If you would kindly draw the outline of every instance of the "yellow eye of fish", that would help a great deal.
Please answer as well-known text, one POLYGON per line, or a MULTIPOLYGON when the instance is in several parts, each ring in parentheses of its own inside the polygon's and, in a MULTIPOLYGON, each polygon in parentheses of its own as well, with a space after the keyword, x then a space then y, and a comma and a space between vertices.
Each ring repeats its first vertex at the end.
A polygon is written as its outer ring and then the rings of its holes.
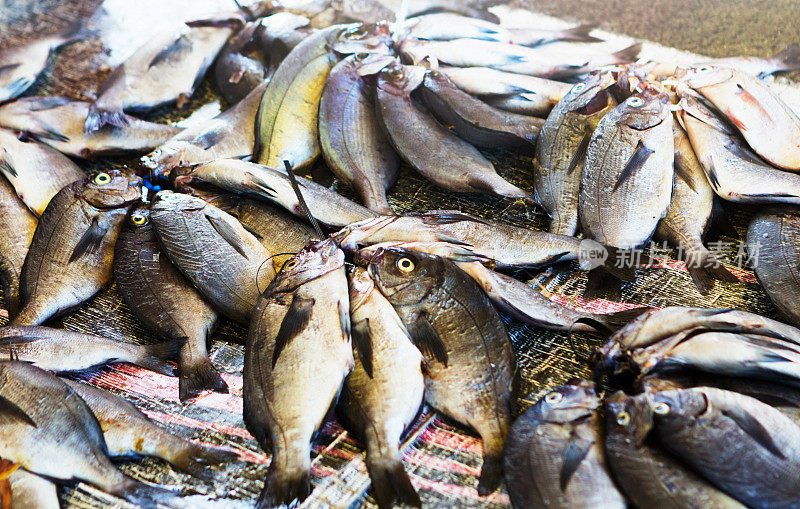
POLYGON ((659 415, 666 415, 670 412, 671 408, 670 407, 667 403, 661 402, 656 404, 653 407, 653 412, 659 415))
POLYGON ((290 270, 297 266, 298 262, 296 259, 290 259, 283 265, 283 270, 290 270))
POLYGON ((130 219, 132 224, 136 225, 138 226, 143 225, 147 222, 147 218, 143 215, 141 214, 133 214, 130 219))
POLYGON ((403 71, 400 69, 394 68, 396 69, 391 69, 387 71, 387 74, 391 79, 396 80, 402 79, 404 75, 403 71))
POLYGON ((369 55, 368 53, 362 52, 363 53, 358 53, 355 55, 355 59, 360 62, 361 61, 365 60, 369 55))
POLYGON ((563 395, 561 393, 555 392, 551 392, 545 396, 545 401, 549 404, 553 404, 557 403, 563 399, 563 395))
POLYGON ((623 411, 622 411, 617 414, 616 419, 617 424, 621 426, 627 426, 630 422, 630 416, 627 412, 623 411))
POLYGON ((399 270, 406 273, 411 272, 415 266, 412 260, 404 257, 399 259, 396 264, 399 270))
POLYGON ((109 174, 105 173, 101 173, 96 176, 95 175, 94 181, 95 183, 100 185, 107 184, 111 182, 111 177, 109 174))
POLYGON ((581 92, 582 91, 586 88, 586 84, 584 83, 580 83, 576 85, 575 85, 572 90, 577 93, 581 92))
POLYGON ((344 34, 346 38, 353 39, 359 39, 364 38, 367 34, 367 30, 362 26, 358 26, 360 27, 355 27, 349 30, 344 34))
POLYGON ((642 98, 638 97, 632 97, 627 100, 627 104, 632 107, 639 107, 643 105, 644 104, 644 100, 642 98))

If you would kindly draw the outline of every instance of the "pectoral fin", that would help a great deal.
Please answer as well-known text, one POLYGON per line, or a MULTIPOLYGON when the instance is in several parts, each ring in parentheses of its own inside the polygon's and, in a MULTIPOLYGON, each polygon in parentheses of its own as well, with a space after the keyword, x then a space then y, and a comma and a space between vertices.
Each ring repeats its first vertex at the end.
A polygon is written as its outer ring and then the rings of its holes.
POLYGON ((585 158, 586 152, 590 141, 592 136, 592 132, 588 128, 584 133, 584 134, 576 150, 571 159, 567 169, 567 174, 571 175, 580 162, 585 158))
POLYGON ((12 177, 16 177, 19 175, 14 168, 11 160, 10 155, 5 149, 0 148, 0 171, 4 172, 12 177))
POLYGON ((70 263, 78 259, 87 254, 95 254, 101 245, 104 237, 108 230, 105 228, 100 226, 97 217, 95 217, 87 230, 76 245, 69 260, 70 263))
POLYGON ((34 427, 38 427, 37 426, 33 419, 18 406, 3 396, 0 396, 0 423, 10 424, 15 423, 24 423, 34 427))
POLYGON ((226 221, 216 216, 206 213, 205 216, 218 234, 241 255, 246 258, 248 258, 245 248, 244 241, 234 227, 226 221))
POLYGON ((586 457, 594 442, 582 438, 573 433, 563 452, 562 459, 562 466, 559 477, 559 481, 561 492, 565 491, 572 476, 576 472, 584 458, 586 457))
POLYGON ((352 324, 352 337, 354 345, 363 366, 369 377, 373 377, 372 349, 371 334, 369 319, 352 324))
POLYGON ((448 356, 446 348, 440 337, 424 313, 420 313, 415 321, 407 327, 409 333, 414 342, 423 354, 434 357, 438 361, 446 366, 448 363, 448 356))
POLYGON ((613 189, 615 191, 643 166, 647 160, 654 151, 646 147, 641 140, 639 140, 633 153, 621 173, 613 189))
POLYGON ((723 410, 722 414, 731 419, 740 429, 773 454, 781 459, 785 459, 785 455, 781 451, 770 435, 768 430, 754 417, 741 408, 730 410, 723 410))
POLYGON ((282 322, 275 340, 275 344, 272 359, 272 367, 273 369, 282 351, 292 339, 305 329, 310 320, 315 299, 294 297, 289 309, 282 322))

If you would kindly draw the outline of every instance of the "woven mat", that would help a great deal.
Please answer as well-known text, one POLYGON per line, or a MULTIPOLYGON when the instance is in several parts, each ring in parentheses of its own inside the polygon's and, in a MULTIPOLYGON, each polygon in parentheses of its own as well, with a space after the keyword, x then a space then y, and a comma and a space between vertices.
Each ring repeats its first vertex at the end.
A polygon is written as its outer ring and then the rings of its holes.
MULTIPOLYGON (((178 400, 178 380, 123 363, 82 374, 79 378, 126 397, 172 433, 200 442, 226 447, 239 452, 241 458, 218 472, 213 487, 177 472, 160 460, 148 459, 121 464, 124 471, 141 480, 180 487, 189 495, 197 495, 197 506, 249 507, 259 492, 270 461, 244 427, 241 413, 243 346, 246 329, 225 321, 214 334, 211 357, 230 387, 230 395, 210 394, 185 407, 178 400)), ((603 312, 625 309, 633 305, 735 307, 777 318, 777 312, 748 269, 735 266, 739 238, 721 237, 729 246, 724 253, 725 264, 741 279, 738 283, 720 284, 705 298, 696 291, 682 263, 675 261, 675 251, 660 252, 655 266, 640 271, 636 283, 624 286, 621 303, 598 300, 586 303, 580 297, 586 281, 585 274, 570 266, 534 273, 517 274, 553 299, 565 305, 603 312)), ((403 446, 403 460, 426 507, 509 507, 509 499, 504 489, 481 499, 474 489, 481 464, 481 444, 475 435, 427 411, 421 415, 403 446)), ((527 401, 534 399, 536 393, 574 377, 590 375, 584 360, 602 342, 601 336, 575 333, 570 341, 566 334, 540 330, 504 316, 516 353, 527 401)), ((330 418, 314 443, 312 473, 315 490, 302 507, 373 507, 362 446, 330 418)), ((522 202, 476 195, 456 195, 441 191, 406 169, 390 195, 390 202, 398 213, 431 209, 455 209, 525 227, 543 230, 547 222, 543 213, 522 202)), ((77 16, 89 16, 98 2, 9 0, 0 4, 0 46, 11 44, 32 32, 55 32, 77 16)), ((63 48, 50 71, 28 95, 92 96, 95 82, 104 74, 102 44, 93 39, 63 48)), ((136 342, 159 341, 137 322, 113 286, 54 325, 136 342)), ((487 152, 500 174, 523 189, 531 189, 531 158, 503 152, 487 152)), ((81 484, 61 490, 64 507, 100 507, 121 503, 88 486, 81 484)), ((146 117, 150 120, 176 120, 219 96, 208 79, 183 112, 163 110, 146 117)), ((742 238, 751 213, 747 208, 726 204, 725 210, 742 238)), ((80 163, 89 171, 136 164, 136 159, 116 159, 80 163)), ((737 36, 738 49, 748 32, 729 26, 731 36, 737 36)), ((601 2, 592 1, 586 15, 596 16, 601 2)), ((722 10, 730 8, 731 2, 704 2, 722 10)), ((549 9, 551 14, 561 12, 550 3, 532 1, 549 9)), ((353 196, 346 187, 334 182, 333 187, 347 196, 353 196)), ((715 55, 734 54, 715 48, 715 55)), ((639 2, 617 0, 615 4, 635 4, 639 2)), ((646 23, 667 23, 652 18, 646 23)), ((764 53, 763 44, 754 50, 764 53)), ((762 43, 763 31, 756 40, 762 43)))

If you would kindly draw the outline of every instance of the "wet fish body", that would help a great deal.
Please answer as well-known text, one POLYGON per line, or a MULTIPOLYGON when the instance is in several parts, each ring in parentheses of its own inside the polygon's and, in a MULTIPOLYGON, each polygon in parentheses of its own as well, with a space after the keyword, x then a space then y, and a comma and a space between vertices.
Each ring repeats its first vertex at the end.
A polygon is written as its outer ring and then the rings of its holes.
MULTIPOLYGON (((327 81, 321 99, 319 113, 319 129, 321 149, 326 162, 334 173, 356 191, 367 208, 381 214, 394 214, 386 197, 387 190, 396 182, 399 171, 400 159, 382 131, 375 109, 374 93, 370 85, 375 78, 361 75, 377 59, 358 54, 347 57, 333 68, 327 81)), ((377 60, 385 60, 383 56, 377 60)))
POLYGON ((125 175, 115 169, 65 186, 51 201, 40 218, 22 270, 20 285, 22 307, 19 313, 12 321, 11 325, 39 325, 51 317, 62 314, 89 299, 109 283, 112 276, 112 263, 114 244, 128 210, 140 197, 140 178, 125 175))
POLYGON ((228 41, 220 51, 215 63, 214 72, 216 83, 222 95, 229 104, 235 104, 241 100, 260 84, 269 78, 266 70, 269 63, 269 56, 265 48, 260 45, 259 34, 264 31, 260 21, 252 21, 247 23, 235 34, 228 41))
POLYGON ((197 396, 204 390, 227 392, 227 386, 209 360, 207 348, 208 337, 216 326, 218 315, 191 283, 171 262, 159 243, 147 205, 142 204, 134 207, 126 221, 115 246, 114 257, 114 277, 123 298, 141 323, 161 337, 181 341, 179 360, 179 394, 182 402, 197 396))
POLYGON ((38 77, 44 69, 51 52, 72 40, 70 37, 62 35, 52 35, 37 39, 31 40, 18 46, 3 48, 0 52, 0 103, 18 96, 23 93, 35 83, 38 77))
POLYGON ((20 276, 25 259, 36 228, 37 222, 35 217, 17 196, 15 190, 7 180, 0 176, 0 231, 4 232, 3 240, 0 244, 0 276, 2 280, 4 301, 10 316, 14 316, 19 309, 20 302, 19 287, 20 276))
POLYGON ((314 244, 287 262, 261 297, 254 311, 245 353, 244 376, 244 418, 248 428, 264 449, 272 451, 272 461, 257 507, 270 507, 302 501, 310 494, 310 441, 322 422, 329 408, 336 400, 345 377, 353 367, 353 356, 349 331, 349 304, 343 253, 330 239, 314 244))
POLYGON ((57 97, 26 97, 0 106, 0 125, 7 128, 21 131, 65 154, 90 160, 96 156, 121 154, 131 152, 144 152, 162 144, 183 129, 178 127, 144 121, 130 116, 125 116, 126 127, 105 126, 94 132, 87 134, 83 132, 83 123, 89 111, 90 103, 57 97))
POLYGON ((11 488, 12 501, 11 506, 12 509, 60 509, 60 503, 57 491, 56 485, 52 482, 44 478, 28 472, 22 469, 18 469, 8 477, 11 488))

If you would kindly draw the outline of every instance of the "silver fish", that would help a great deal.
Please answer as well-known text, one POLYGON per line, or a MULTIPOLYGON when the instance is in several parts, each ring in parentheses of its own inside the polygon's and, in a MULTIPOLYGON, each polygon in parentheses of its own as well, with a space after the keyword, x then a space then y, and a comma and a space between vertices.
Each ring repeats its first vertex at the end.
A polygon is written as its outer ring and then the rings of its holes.
POLYGON ((36 217, 30 212, 16 195, 15 190, 7 180, 0 176, 0 231, 4 232, 4 238, 0 243, 0 278, 2 278, 4 302, 11 318, 18 312, 20 303, 19 284, 22 267, 34 234, 37 223, 36 217))
POLYGON ((56 485, 43 477, 30 473, 23 469, 18 469, 7 478, 11 488, 11 509, 60 509, 60 503, 57 491, 56 485))
POLYGON ((17 46, 7 47, 0 50, 0 103, 19 96, 35 83, 38 77, 44 69, 50 54, 63 45, 75 41, 73 37, 64 34, 45 36, 39 39, 34 39, 17 46))

